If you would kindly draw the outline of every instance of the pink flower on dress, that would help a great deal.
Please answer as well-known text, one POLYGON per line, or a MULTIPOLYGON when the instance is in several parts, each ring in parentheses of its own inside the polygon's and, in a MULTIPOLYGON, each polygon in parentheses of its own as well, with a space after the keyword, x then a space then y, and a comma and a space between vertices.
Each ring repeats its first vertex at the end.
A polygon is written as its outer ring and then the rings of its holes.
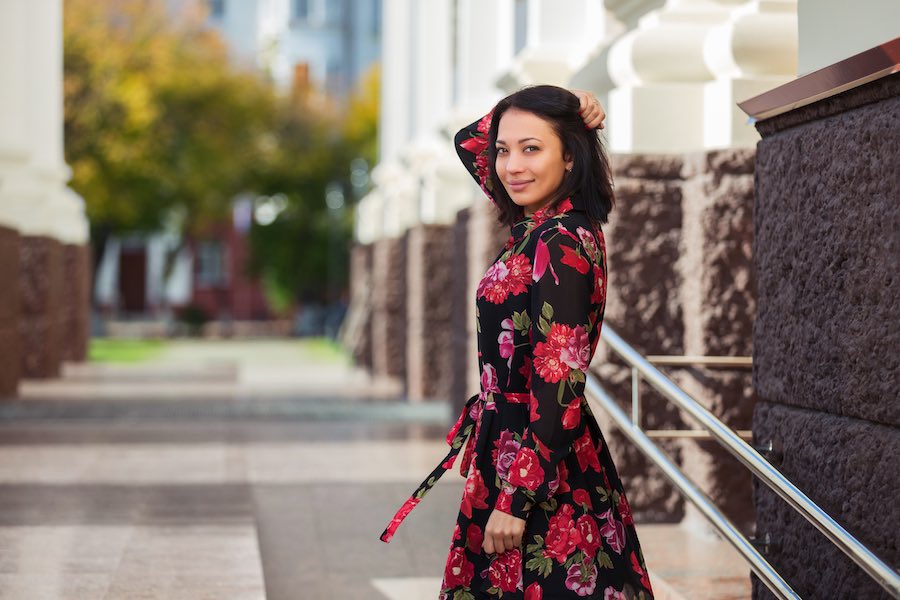
POLYGON ((593 557, 602 544, 600 531, 594 518, 586 514, 579 517, 576 524, 581 534, 581 541, 578 547, 588 556, 593 557))
POLYGON ((608 509, 605 513, 599 515, 601 519, 607 519, 606 523, 600 527, 600 532, 606 541, 608 546, 617 554, 621 554, 625 543, 625 528, 623 523, 615 519, 612 513, 612 509, 608 509))
POLYGON ((502 430, 498 439, 494 441, 495 448, 494 453, 494 463, 498 477, 502 480, 506 480, 510 467, 513 463, 520 448, 521 444, 515 439, 513 434, 509 429, 502 430))
POLYGON ((571 565, 567 571, 566 585, 567 589, 574 591, 580 596, 587 596, 593 593, 596 587, 597 575, 597 567, 590 559, 583 562, 577 562, 571 565))
POLYGON ((561 360, 560 355, 561 350, 556 346, 539 342, 534 349, 534 357, 533 361, 534 369, 540 378, 549 383, 556 383, 566 378, 570 371, 569 366, 561 360))
POLYGON ((580 541, 580 534, 572 518, 574 510, 570 504, 561 504, 555 515, 549 519, 548 529, 545 539, 544 556, 555 560, 561 564, 566 562, 567 558, 576 548, 580 541))
POLYGON ((555 282, 558 286, 559 280, 551 263, 549 251, 547 245, 542 238, 539 238, 536 246, 535 253, 532 277, 535 282, 539 281, 543 276, 547 268, 549 267, 555 282))
POLYGON ((603 600, 628 600, 626 595, 622 592, 616 590, 611 585, 604 590, 604 596, 603 600))
POLYGON ((580 423, 581 417, 581 397, 577 397, 571 401, 564 412, 562 418, 562 423, 563 429, 569 430, 577 428, 580 423))
POLYGON ((524 600, 543 600, 543 592, 541 586, 536 582, 534 582, 526 588, 524 595, 524 600))
POLYGON ((568 366, 572 369, 584 371, 588 369, 591 357, 590 342, 589 337, 583 326, 579 325, 572 330, 572 332, 562 347, 560 353, 560 359, 568 366))
POLYGON ((514 254, 504 261, 498 261, 491 265, 479 283, 476 296, 483 297, 493 304, 502 304, 507 298, 509 294, 516 295, 525 292, 532 277, 532 270, 530 261, 527 256, 520 254, 514 254))
POLYGON ((514 325, 512 319, 506 317, 501 323, 501 332, 498 338, 500 357, 508 359, 507 364, 508 368, 511 368, 512 360, 514 352, 514 325))
POLYGON ((593 261, 597 261, 599 257, 599 252, 594 235, 583 227, 577 227, 576 232, 587 254, 593 261))
MULTIPOLYGON (((481 383, 481 388, 480 399, 485 400, 489 394, 500 392, 498 385, 498 378, 495 367, 489 363, 485 363, 482 368, 481 383)), ((473 408, 481 403, 477 402, 473 404, 473 408)), ((472 415, 474 420, 475 416, 476 415, 472 415)))

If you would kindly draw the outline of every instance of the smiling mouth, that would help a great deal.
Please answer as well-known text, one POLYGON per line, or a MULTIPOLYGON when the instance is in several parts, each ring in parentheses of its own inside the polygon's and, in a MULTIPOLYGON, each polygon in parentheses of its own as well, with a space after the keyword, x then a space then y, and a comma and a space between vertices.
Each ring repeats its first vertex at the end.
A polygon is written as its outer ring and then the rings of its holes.
POLYGON ((520 191, 524 189, 528 185, 534 181, 532 179, 527 181, 508 182, 508 186, 514 191, 520 191))

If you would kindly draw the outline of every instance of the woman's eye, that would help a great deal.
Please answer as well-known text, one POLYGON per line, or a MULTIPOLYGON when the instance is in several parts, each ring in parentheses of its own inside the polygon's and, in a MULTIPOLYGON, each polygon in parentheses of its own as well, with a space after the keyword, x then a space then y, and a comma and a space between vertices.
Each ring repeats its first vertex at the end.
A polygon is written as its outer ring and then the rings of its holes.
POLYGON ((507 150, 506 148, 498 147, 496 148, 497 154, 503 154, 507 152, 507 150))
POLYGON ((526 152, 538 151, 540 149, 536 146, 527 146, 525 149, 526 152))

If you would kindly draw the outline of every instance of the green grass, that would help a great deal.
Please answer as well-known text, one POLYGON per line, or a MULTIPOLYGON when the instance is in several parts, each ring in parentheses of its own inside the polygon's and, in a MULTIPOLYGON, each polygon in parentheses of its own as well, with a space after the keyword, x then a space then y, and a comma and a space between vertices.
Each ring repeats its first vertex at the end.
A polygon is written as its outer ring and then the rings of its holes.
POLYGON ((349 362, 350 358, 346 350, 337 342, 326 337, 317 337, 315 338, 303 338, 299 343, 302 350, 315 360, 323 362, 349 362))
POLYGON ((149 360, 158 356, 165 347, 165 342, 160 340, 92 338, 89 345, 89 360, 92 362, 135 363, 149 360))

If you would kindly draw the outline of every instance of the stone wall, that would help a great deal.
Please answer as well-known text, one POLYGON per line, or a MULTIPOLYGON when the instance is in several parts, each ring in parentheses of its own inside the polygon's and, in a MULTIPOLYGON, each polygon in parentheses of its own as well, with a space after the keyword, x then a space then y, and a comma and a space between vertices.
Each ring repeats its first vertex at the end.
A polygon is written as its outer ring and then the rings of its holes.
MULTIPOLYGON (((609 325, 630 344, 643 354, 681 354, 683 350, 683 322, 679 296, 681 277, 676 267, 682 228, 682 203, 681 158, 676 156, 614 155, 612 159, 617 203, 603 229, 607 247, 609 277, 604 325, 609 325)), ((662 473, 612 424, 612 420, 601 410, 594 413, 603 432, 635 513, 644 521, 679 521, 683 516, 684 502, 662 473)), ((595 364, 599 364, 598 374, 605 388, 630 413, 631 385, 630 369, 615 356, 604 352, 602 343, 595 364)), ((642 391, 643 426, 654 429, 683 428, 684 424, 674 407, 644 385, 642 391)), ((676 462, 680 462, 678 441, 662 440, 658 443, 676 462)))
POLYGON ((36 378, 56 377, 60 374, 63 352, 64 315, 63 310, 63 245, 57 240, 42 236, 21 236, 21 277, 20 282, 21 314, 20 327, 22 376, 36 378))
MULTIPOLYGON (((900 74, 895 74, 757 124, 762 137, 757 156, 754 255, 758 275, 759 305, 754 334, 754 385, 760 401, 753 415, 754 435, 762 442, 771 440, 783 449, 775 466, 818 505, 891 566, 900 563, 897 533, 900 529, 900 403, 896 402, 900 381, 900 320, 900 283, 896 274, 900 258, 900 169, 900 74)), ((770 534, 775 541, 768 558, 802 597, 889 598, 888 594, 767 488, 757 483, 754 494, 760 536, 770 534)), ((774 598, 754 576, 754 599, 774 598)))
POLYGON ((407 234, 398 237, 384 238, 373 243, 372 274, 374 283, 372 291, 372 368, 374 375, 382 377, 395 377, 405 382, 406 370, 407 318, 406 307, 407 291, 406 287, 407 265, 407 234))
POLYGON ((421 224, 411 229, 407 237, 407 330, 406 385, 408 397, 413 401, 432 399, 447 400, 450 396, 450 382, 452 371, 452 297, 448 292, 452 284, 453 263, 459 260, 458 254, 453 244, 453 227, 445 225, 421 224))
POLYGON ((91 272, 90 247, 88 244, 82 245, 68 244, 63 247, 63 287, 62 318, 63 322, 62 343, 63 361, 83 361, 87 358, 90 323, 90 294, 91 272))
POLYGON ((0 280, 6 284, 0 286, 0 346, 3 350, 3 358, 0 362, 0 397, 16 395, 22 365, 19 323, 21 316, 21 289, 17 284, 21 279, 21 259, 20 252, 21 238, 17 231, 0 225, 0 280))

